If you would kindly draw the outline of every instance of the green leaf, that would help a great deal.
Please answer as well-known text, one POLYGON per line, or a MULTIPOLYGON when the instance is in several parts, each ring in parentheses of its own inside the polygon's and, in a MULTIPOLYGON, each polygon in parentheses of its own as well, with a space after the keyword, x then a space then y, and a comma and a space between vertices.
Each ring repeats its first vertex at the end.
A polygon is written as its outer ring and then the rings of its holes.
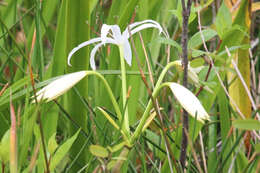
POLYGON ((126 142, 122 142, 118 144, 113 146, 114 147, 110 147, 108 148, 110 152, 116 152, 123 148, 126 144, 126 142))
POLYGON ((114 167, 117 161, 115 160, 111 160, 107 165, 107 169, 110 170, 114 167))
POLYGON ((197 58, 195 59, 190 62, 190 66, 194 68, 203 66, 205 62, 203 58, 197 58))
POLYGON ((54 153, 58 146, 57 142, 56 141, 56 133, 54 133, 50 138, 48 142, 48 150, 52 156, 53 152, 54 153))
POLYGON ((232 17, 230 12, 228 8, 226 7, 225 2, 223 2, 217 14, 216 21, 216 26, 217 32, 221 39, 223 39, 223 36, 226 31, 227 30, 231 28, 232 24, 232 17))
POLYGON ((207 53, 204 51, 199 50, 195 49, 192 49, 192 57, 198 57, 203 55, 207 53))
MULTIPOLYGON (((195 48, 203 44, 202 38, 201 37, 201 33, 199 32, 198 32, 194 35, 193 35, 189 41, 188 46, 190 48, 195 48)), ((218 34, 217 33, 215 30, 211 29, 206 29, 202 31, 202 35, 203 35, 204 39, 205 42, 211 39, 218 34)))
POLYGON ((10 132, 11 131, 7 130, 2 138, 0 145, 0 161, 4 163, 7 163, 9 161, 9 157, 10 153, 9 154, 10 148, 10 132))
POLYGON ((89 148, 90 152, 94 155, 98 157, 102 157, 103 158, 108 157, 108 153, 109 154, 107 149, 99 145, 91 145, 89 148))
POLYGON ((254 146, 255 150, 255 152, 260 153, 260 143, 259 143, 254 146))
POLYGON ((235 128, 246 130, 260 130, 260 122, 258 120, 250 119, 245 119, 243 120, 234 120, 232 123, 235 128))
POLYGON ((72 145, 76 139, 80 131, 79 129, 75 134, 59 147, 52 159, 50 166, 50 171, 54 171, 54 170, 56 167, 68 152, 72 145))
POLYGON ((7 97, 9 101, 10 94, 12 94, 12 95, 20 89, 24 87, 30 80, 30 76, 27 76, 17 81, 11 85, 12 86, 7 89, 6 90, 3 94, 4 95, 0 96, 0 102, 3 102, 7 97))
POLYGON ((182 52, 182 48, 181 48, 180 44, 173 40, 168 38, 162 37, 158 37, 160 38, 156 39, 156 43, 160 42, 158 43, 168 44, 172 46, 177 48, 180 54, 182 52))

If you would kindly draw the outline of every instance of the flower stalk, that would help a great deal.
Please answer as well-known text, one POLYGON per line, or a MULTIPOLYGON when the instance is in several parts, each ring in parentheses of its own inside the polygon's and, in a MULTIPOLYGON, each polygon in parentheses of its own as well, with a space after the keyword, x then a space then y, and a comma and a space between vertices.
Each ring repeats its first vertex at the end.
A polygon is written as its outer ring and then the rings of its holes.
POLYGON ((124 56, 124 51, 122 46, 119 46, 120 56, 121 72, 122 88, 122 93, 123 107, 125 110, 125 112, 123 112, 124 118, 123 116, 124 124, 124 128, 129 132, 130 132, 129 123, 128 110, 128 106, 126 105, 127 103, 127 89, 126 76, 126 72, 124 56))

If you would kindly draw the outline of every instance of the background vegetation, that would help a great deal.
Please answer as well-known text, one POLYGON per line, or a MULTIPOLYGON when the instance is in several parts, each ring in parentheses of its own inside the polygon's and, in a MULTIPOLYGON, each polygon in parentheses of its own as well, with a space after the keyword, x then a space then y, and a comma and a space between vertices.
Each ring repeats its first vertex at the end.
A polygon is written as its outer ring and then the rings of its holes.
MULTIPOLYGON (((90 69, 89 64, 90 51, 93 45, 84 48, 77 52, 72 59, 71 66, 67 66, 67 57, 69 52, 80 43, 95 37, 99 37, 102 24, 118 24, 123 31, 130 23, 147 19, 153 19, 162 25, 169 35, 170 39, 166 39, 154 29, 147 29, 133 36, 133 43, 150 88, 154 86, 162 70, 169 62, 182 59, 182 9, 181 0, 63 0, 0 0, 0 151, 1 173, 12 172, 102 172, 109 171, 114 167, 113 160, 126 159, 120 172, 181 172, 180 156, 182 132, 182 109, 168 89, 163 90, 158 98, 163 119, 156 117, 153 122, 137 141, 126 158, 118 158, 121 151, 105 154, 108 146, 114 146, 122 140, 120 135, 96 107, 102 107, 114 120, 116 116, 106 90, 101 81, 93 77, 86 78, 63 96, 49 103, 31 104, 32 96, 35 91, 52 81, 54 77, 71 72, 90 69), (90 150, 90 145, 97 148, 90 150), (167 140, 170 148, 166 147, 167 140)), ((196 85, 189 80, 188 87, 199 99, 211 117, 211 121, 202 124, 190 117, 189 121, 188 144, 186 161, 184 169, 188 172, 260 172, 259 154, 260 150, 259 117, 260 87, 259 74, 260 64, 259 60, 260 52, 259 40, 260 36, 260 3, 248 0, 202 0, 193 2, 188 25, 188 57, 191 67, 198 69, 199 83, 196 85)), ((129 120, 131 131, 135 129, 149 99, 149 93, 141 78, 134 51, 132 67, 127 66, 127 83, 129 88, 129 97, 127 103, 129 107, 129 120)), ((118 102, 122 102, 119 52, 117 46, 107 45, 100 49, 96 55, 98 70, 109 83, 118 102)), ((183 75, 181 67, 171 69, 164 80, 182 83, 183 75)))

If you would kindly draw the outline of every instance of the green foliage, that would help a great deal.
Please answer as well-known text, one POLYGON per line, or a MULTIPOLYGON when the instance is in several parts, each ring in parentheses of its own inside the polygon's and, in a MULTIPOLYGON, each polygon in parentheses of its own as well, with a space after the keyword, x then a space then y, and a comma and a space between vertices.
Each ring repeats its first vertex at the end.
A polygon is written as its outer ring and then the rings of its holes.
POLYGON ((50 170, 53 171, 64 157, 67 154, 75 140, 76 140, 80 131, 79 129, 72 137, 68 139, 61 145, 60 145, 55 153, 52 158, 50 166, 50 170))
POLYGON ((244 120, 234 120, 232 123, 232 125, 236 128, 246 130, 259 130, 260 128, 260 122, 258 120, 252 119, 246 119, 244 120))
POLYGON ((108 157, 108 153, 109 154, 106 148, 103 147, 99 145, 91 145, 89 148, 90 152, 95 156, 103 158, 108 157))
POLYGON ((225 2, 222 2, 222 4, 220 8, 219 9, 218 13, 216 17, 216 29, 218 34, 221 39, 223 39, 224 35, 226 32, 226 31, 230 29, 232 25, 232 18, 231 14, 229 10, 225 4, 225 2))
POLYGON ((3 137, 2 137, 0 145, 0 161, 4 164, 5 164, 9 161, 10 149, 10 130, 7 130, 3 137))

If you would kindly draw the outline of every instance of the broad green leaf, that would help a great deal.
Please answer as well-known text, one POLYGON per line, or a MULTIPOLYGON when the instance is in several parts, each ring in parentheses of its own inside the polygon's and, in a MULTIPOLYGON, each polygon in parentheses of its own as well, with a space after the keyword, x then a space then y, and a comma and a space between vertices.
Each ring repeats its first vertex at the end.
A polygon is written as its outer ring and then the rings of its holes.
MULTIPOLYGON (((228 47, 228 49, 230 53, 234 53, 236 50, 241 49, 245 49, 243 50, 251 48, 250 47, 250 45, 249 44, 246 44, 237 46, 228 47)), ((216 55, 219 56, 227 55, 227 51, 225 50, 224 50, 220 52, 216 55)))
POLYGON ((11 93, 12 95, 20 89, 22 89, 30 80, 30 76, 27 76, 19 80, 14 83, 7 89, 6 90, 3 94, 4 95, 0 96, 0 102, 1 102, 7 98, 9 99, 11 93))
POLYGON ((223 39, 224 34, 226 31, 227 30, 231 28, 232 24, 232 18, 231 14, 229 10, 225 4, 225 2, 223 1, 221 6, 218 11, 216 19, 216 26, 217 32, 220 38, 223 39))
POLYGON ((259 143, 254 146, 255 150, 255 152, 260 153, 260 143, 259 143))
POLYGON ((117 161, 115 160, 111 160, 107 165, 107 169, 110 170, 113 168, 117 161))
POLYGON ((160 43, 167 44, 171 45, 172 46, 177 48, 180 54, 182 50, 182 49, 180 45, 180 44, 173 40, 168 38, 162 37, 157 37, 159 38, 155 40, 156 44, 160 43))
POLYGON ((243 152, 240 150, 237 155, 236 161, 238 166, 238 170, 244 170, 248 164, 249 162, 249 161, 245 155, 244 152, 243 152))
POLYGON ((125 7, 121 14, 122 14, 119 19, 119 22, 118 23, 120 27, 125 28, 126 28, 126 27, 130 20, 132 16, 132 12, 133 13, 136 6, 138 2, 138 0, 129 0, 127 4, 123 6, 125 7))
POLYGON ((191 67, 193 67, 194 68, 203 66, 205 62, 203 58, 197 58, 191 61, 190 62, 191 67))
POLYGON ((54 133, 50 138, 48 142, 48 150, 51 155, 54 153, 58 146, 57 142, 56 141, 56 133, 54 133))
POLYGON ((109 147, 107 148, 111 151, 109 152, 115 152, 123 148, 126 144, 126 142, 122 142, 118 144, 111 147, 109 147))
POLYGON ((198 57, 203 55, 207 53, 207 52, 195 49, 192 49, 192 57, 198 57))
POLYGON ((22 125, 26 127, 23 127, 23 134, 21 138, 19 138, 20 142, 21 149, 19 151, 19 164, 23 165, 22 164, 26 163, 27 160, 25 159, 27 158, 29 153, 28 154, 28 149, 30 145, 30 143, 34 138, 33 132, 36 128, 34 127, 38 125, 37 124, 36 122, 38 110, 41 107, 31 106, 29 108, 25 110, 22 117, 23 117, 25 123, 27 123, 22 125))
POLYGON ((232 123, 232 125, 236 128, 246 130, 260 130, 260 122, 258 120, 252 119, 245 119, 241 120, 234 120, 232 123))
MULTIPOLYGON (((242 80, 245 82, 246 86, 250 91, 250 81, 251 81, 250 77, 251 73, 250 66, 250 58, 248 49, 239 49, 231 56, 236 64, 231 65, 231 67, 235 69, 234 65, 235 67, 236 65, 238 69, 240 74, 241 74, 241 79, 237 73, 229 73, 228 76, 228 82, 234 81, 229 87, 229 92, 230 96, 234 101, 239 108, 243 115, 247 118, 251 117, 252 107, 249 97, 244 86, 241 81, 242 80)), ((242 29, 242 33, 246 33, 246 35, 240 35, 242 36, 235 35, 235 37, 241 37, 241 41, 239 45, 249 44, 250 43, 250 39, 247 35, 249 34, 251 20, 249 14, 249 8, 250 6, 249 1, 243 1, 242 0, 239 6, 239 9, 235 17, 233 24, 235 26, 240 26, 237 28, 242 29)), ((234 109, 234 105, 232 105, 233 107, 234 109)))
POLYGON ((7 130, 1 140, 0 145, 0 161, 4 163, 7 163, 9 161, 10 149, 10 132, 11 131, 7 130))
POLYGON ((65 156, 68 152, 72 145, 76 139, 80 131, 79 129, 74 135, 63 143, 58 149, 55 153, 51 161, 50 168, 51 171, 55 171, 54 170, 60 162, 65 156))
MULTIPOLYGON (((79 44, 85 41, 90 39, 90 33, 92 26, 87 25, 92 23, 91 17, 92 11, 90 11, 93 6, 94 0, 79 0, 75 1, 69 0, 65 1, 65 17, 66 15, 65 24, 66 39, 65 42, 66 46, 66 50, 60 50, 65 51, 66 55, 75 47, 79 44)), ((83 102, 79 98, 76 92, 69 91, 64 98, 65 107, 70 115, 74 115, 73 118, 76 123, 86 131, 87 131, 88 118, 86 110, 87 110, 83 102)), ((66 65, 66 72, 76 72, 81 70, 85 70, 89 68, 89 47, 85 47, 85 48, 75 54, 71 62, 72 66, 70 67, 66 65)), ((79 161, 86 162, 87 157, 87 151, 85 148, 78 157, 79 150, 84 144, 86 140, 84 136, 80 135, 73 145, 70 151, 70 157, 77 158, 77 162, 79 161)), ((88 93, 88 80, 84 80, 77 84, 77 89, 82 97, 87 97, 88 93)), ((78 130, 72 122, 70 122, 69 127, 69 134, 72 135, 78 130)), ((75 164, 72 168, 71 172, 76 172, 79 170, 75 164)), ((59 58, 66 59, 67 57, 56 57, 59 58)))
MULTIPOLYGON (((188 43, 188 47, 191 48, 197 48, 199 46, 203 44, 203 41, 201 37, 201 33, 199 32, 197 32, 197 33, 193 35, 190 39, 188 43)), ((211 39, 218 34, 217 33, 215 30, 211 29, 206 29, 202 31, 202 36, 203 34, 204 40, 205 42, 211 39)))
POLYGON ((107 155, 109 154, 107 149, 99 145, 91 145, 89 148, 90 152, 94 155, 98 157, 104 158, 109 156, 107 155))

